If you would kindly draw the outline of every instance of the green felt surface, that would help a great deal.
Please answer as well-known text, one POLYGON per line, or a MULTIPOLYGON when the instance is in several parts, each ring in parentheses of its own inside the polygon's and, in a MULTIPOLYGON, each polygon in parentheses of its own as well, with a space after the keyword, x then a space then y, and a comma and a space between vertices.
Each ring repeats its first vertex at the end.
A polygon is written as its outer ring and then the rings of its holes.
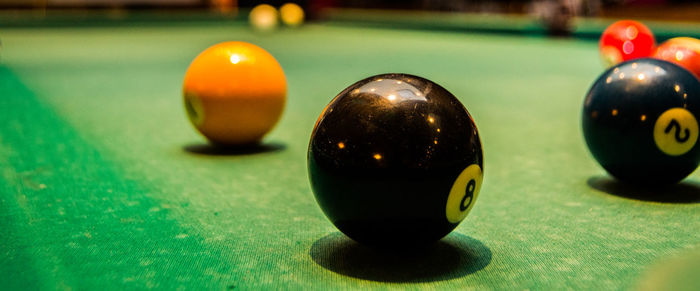
POLYGON ((56 28, 9 28, 0 30, 2 42, 0 77, 0 209, 0 289, 121 289, 125 288, 200 289, 537 289, 628 289, 638 286, 653 263, 700 246, 700 175, 697 171, 679 186, 653 191, 634 189, 611 181, 586 150, 578 122, 584 93, 602 70, 595 41, 316 25, 264 35, 254 34, 244 25, 201 25, 56 28), (485 178, 479 200, 466 220, 444 240, 429 249, 413 252, 384 253, 358 246, 338 233, 317 207, 306 176, 306 149, 310 132, 323 107, 342 89, 363 77, 386 72, 412 73, 431 79, 454 93, 466 105, 479 127, 485 151, 485 178), (288 104, 282 120, 259 149, 221 152, 209 147, 188 123, 181 101, 181 82, 189 62, 205 47, 227 39, 255 42, 276 56, 286 72, 289 87, 288 104))

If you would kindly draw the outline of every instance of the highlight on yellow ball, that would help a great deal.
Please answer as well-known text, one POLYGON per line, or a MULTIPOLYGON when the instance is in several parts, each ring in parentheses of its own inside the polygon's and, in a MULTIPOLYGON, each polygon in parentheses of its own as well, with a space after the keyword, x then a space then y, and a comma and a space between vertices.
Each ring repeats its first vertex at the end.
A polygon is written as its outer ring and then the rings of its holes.
POLYGON ((303 24, 305 18, 305 14, 303 9, 298 5, 294 3, 286 3, 280 7, 280 15, 283 23, 290 27, 297 27, 303 24))
POLYGON ((286 101, 286 93, 287 87, 285 75, 280 65, 274 57, 262 48, 246 42, 232 41, 214 45, 201 52, 192 62, 186 71, 183 86, 183 98, 185 110, 193 126, 213 144, 230 146, 245 145, 257 143, 271 130, 281 117, 286 101))
POLYGON ((275 30, 278 26, 279 18, 279 14, 276 8, 268 4, 259 4, 252 9, 249 15, 249 22, 252 28, 258 31, 267 32, 275 30))

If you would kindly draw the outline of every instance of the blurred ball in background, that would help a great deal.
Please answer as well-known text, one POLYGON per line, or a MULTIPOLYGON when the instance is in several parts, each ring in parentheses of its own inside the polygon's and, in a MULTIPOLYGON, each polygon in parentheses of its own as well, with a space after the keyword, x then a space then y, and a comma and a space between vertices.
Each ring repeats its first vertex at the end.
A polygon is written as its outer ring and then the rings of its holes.
POLYGON ((252 28, 258 31, 265 32, 271 31, 276 29, 278 25, 278 12, 276 8, 270 5, 266 4, 261 4, 254 7, 251 11, 249 15, 249 22, 252 28))
POLYGON ((286 25, 290 27, 297 27, 301 25, 304 21, 305 15, 304 10, 298 5, 294 3, 286 3, 280 7, 280 14, 282 22, 286 25))
POLYGON ((658 46, 655 51, 653 57, 675 63, 690 71, 700 80, 700 40, 690 37, 677 37, 668 40, 658 46))

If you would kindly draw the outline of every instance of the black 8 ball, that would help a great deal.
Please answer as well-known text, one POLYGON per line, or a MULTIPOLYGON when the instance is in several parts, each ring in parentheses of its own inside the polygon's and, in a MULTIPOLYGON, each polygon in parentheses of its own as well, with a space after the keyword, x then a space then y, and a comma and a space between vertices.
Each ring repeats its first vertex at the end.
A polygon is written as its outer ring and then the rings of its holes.
POLYGON ((406 74, 384 74, 367 78, 352 85, 336 96, 324 110, 314 127, 308 151, 308 166, 310 181, 316 200, 325 214, 339 230, 354 240, 368 245, 397 247, 424 245, 438 240, 449 233, 464 219, 475 203, 481 186, 483 174, 483 158, 481 142, 474 121, 463 105, 448 91, 430 80, 406 74))
POLYGON ((614 66, 601 75, 593 85, 585 97, 582 118, 583 133, 587 144, 594 157, 611 175, 624 182, 648 185, 662 185, 675 183, 683 179, 695 170, 700 162, 700 147, 698 143, 698 122, 696 118, 700 117, 700 83, 691 73, 676 65, 668 62, 654 59, 637 59, 614 66))

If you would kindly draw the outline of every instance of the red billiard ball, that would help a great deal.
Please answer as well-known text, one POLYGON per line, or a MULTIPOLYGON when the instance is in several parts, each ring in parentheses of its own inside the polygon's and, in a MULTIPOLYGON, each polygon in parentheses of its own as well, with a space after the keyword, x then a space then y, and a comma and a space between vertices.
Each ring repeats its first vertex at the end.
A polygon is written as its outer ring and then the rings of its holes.
POLYGON ((676 37, 668 40, 658 46, 652 57, 675 63, 688 70, 700 79, 700 40, 695 38, 687 37, 676 37))
POLYGON ((599 44, 600 56, 605 66, 609 67, 625 61, 638 58, 649 57, 652 55, 655 45, 655 39, 653 34, 650 29, 643 24, 639 22, 631 20, 622 20, 614 23, 607 27, 600 39, 599 44))

